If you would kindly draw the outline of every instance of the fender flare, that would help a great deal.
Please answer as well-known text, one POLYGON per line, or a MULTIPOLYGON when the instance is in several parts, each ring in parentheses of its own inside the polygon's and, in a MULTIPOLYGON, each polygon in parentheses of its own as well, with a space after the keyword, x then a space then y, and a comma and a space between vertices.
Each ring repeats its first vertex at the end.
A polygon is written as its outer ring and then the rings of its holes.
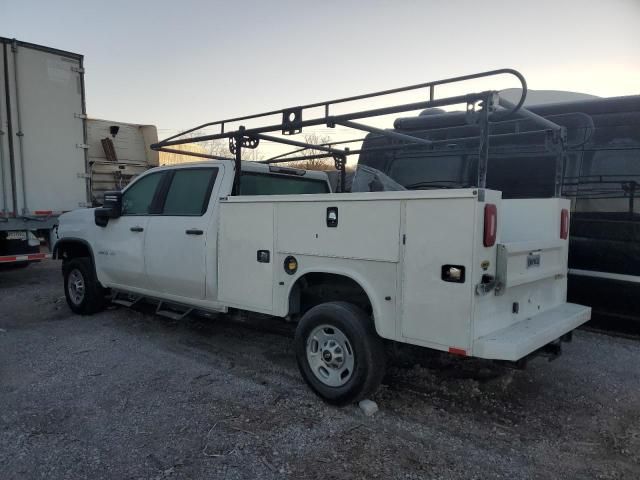
POLYGON ((289 308, 290 300, 293 289, 298 283, 301 278, 308 274, 319 273, 337 275, 348 278, 360 286, 366 295, 372 308, 372 319, 376 330, 379 334, 381 330, 378 325, 381 314, 380 302, 376 300, 372 293, 374 289, 366 280, 364 277, 348 269, 332 268, 326 268, 320 269, 314 268, 311 268, 300 271, 296 277, 295 281, 291 283, 284 298, 286 304, 284 309, 285 315, 289 313, 289 308))
POLYGON ((83 239, 74 237, 63 237, 57 241, 53 247, 52 252, 52 259, 59 259, 59 253, 60 247, 64 246, 67 244, 79 243, 86 247, 90 254, 90 259, 95 268, 95 258, 93 250, 89 242, 83 239))

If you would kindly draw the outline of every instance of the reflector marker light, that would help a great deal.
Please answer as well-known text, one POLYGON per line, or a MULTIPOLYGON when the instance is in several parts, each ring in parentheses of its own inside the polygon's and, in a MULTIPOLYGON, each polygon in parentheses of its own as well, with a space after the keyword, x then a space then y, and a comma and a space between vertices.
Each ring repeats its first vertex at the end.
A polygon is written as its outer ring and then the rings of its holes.
POLYGON ((566 239, 568 238, 569 230, 569 213, 567 209, 562 209, 561 213, 560 230, 560 238, 562 239, 566 239))
POLYGON ((497 208, 495 204, 486 204, 484 211, 484 222, 483 245, 486 247, 491 247, 495 244, 496 240, 497 232, 497 208))
POLYGON ((463 356, 467 356, 467 354, 466 350, 460 348, 454 347, 449 347, 448 352, 452 354, 463 356))

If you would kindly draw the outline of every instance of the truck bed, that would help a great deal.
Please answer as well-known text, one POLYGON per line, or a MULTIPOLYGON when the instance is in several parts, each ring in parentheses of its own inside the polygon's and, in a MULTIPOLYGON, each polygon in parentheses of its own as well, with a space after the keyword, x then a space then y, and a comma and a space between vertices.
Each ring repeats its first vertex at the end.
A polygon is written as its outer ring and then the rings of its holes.
POLYGON ((522 202, 502 200, 499 192, 474 189, 437 190, 292 196, 230 197, 220 204, 218 286, 219 301, 229 305, 284 317, 288 312, 288 293, 306 272, 319 271, 346 276, 360 284, 371 300, 376 330, 385 338, 463 354, 508 359, 516 355, 526 355, 556 333, 560 336, 588 319, 588 310, 568 315, 566 300, 566 261, 567 241, 558 238, 560 211, 567 201, 560 199, 544 199, 522 202), (483 211, 488 202, 498 206, 498 234, 495 245, 483 246, 483 211), (506 278, 502 290, 479 296, 475 290, 486 274, 506 278), (443 280, 443 268, 452 265, 464 268, 464 282, 452 282, 443 280), (294 256, 300 266, 294 275, 287 274, 283 267, 286 258, 294 256), (532 252, 542 257, 541 264, 526 268, 527 256, 532 252), (258 250, 268 250, 272 256, 269 263, 256 262, 258 250), (541 326, 541 335, 529 335, 526 328, 532 323, 541 326), (329 210, 337 212, 337 226, 328 226, 327 217, 329 210), (552 328, 542 327, 558 318, 554 311, 560 312, 567 317, 552 328), (506 265, 498 265, 499 249, 507 249, 506 265), (520 334, 524 337, 509 351, 504 345, 520 334), (514 302, 518 302, 518 312, 514 313, 514 302), (529 218, 533 225, 525 225, 529 218))

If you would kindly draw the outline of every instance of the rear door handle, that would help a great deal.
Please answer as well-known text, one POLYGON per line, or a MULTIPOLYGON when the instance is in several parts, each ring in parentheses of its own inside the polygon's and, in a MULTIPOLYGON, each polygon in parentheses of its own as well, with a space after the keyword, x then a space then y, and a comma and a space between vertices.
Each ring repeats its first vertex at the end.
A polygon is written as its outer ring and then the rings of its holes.
POLYGON ((144 228, 139 226, 135 226, 130 228, 130 231, 135 232, 143 232, 144 230, 144 228))
POLYGON ((201 235, 204 233, 203 230, 195 229, 189 229, 184 232, 188 235, 201 235))

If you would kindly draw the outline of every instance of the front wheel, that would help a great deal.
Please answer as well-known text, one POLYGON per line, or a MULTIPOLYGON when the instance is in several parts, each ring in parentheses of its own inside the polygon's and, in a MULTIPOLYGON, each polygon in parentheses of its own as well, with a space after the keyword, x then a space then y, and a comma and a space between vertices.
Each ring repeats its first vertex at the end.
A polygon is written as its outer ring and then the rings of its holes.
POLYGON ((93 266, 89 258, 82 257, 72 259, 63 264, 63 269, 65 296, 69 306, 74 313, 85 315, 89 315, 97 312, 103 309, 106 303, 105 296, 106 290, 98 283, 93 266))
POLYGON ((344 302, 328 302, 314 307, 304 314, 299 323, 295 335, 295 346, 297 362, 302 376, 312 390, 327 402, 336 405, 344 405, 358 401, 375 392, 383 378, 385 367, 385 356, 382 340, 376 333, 369 316, 355 305, 344 302))

